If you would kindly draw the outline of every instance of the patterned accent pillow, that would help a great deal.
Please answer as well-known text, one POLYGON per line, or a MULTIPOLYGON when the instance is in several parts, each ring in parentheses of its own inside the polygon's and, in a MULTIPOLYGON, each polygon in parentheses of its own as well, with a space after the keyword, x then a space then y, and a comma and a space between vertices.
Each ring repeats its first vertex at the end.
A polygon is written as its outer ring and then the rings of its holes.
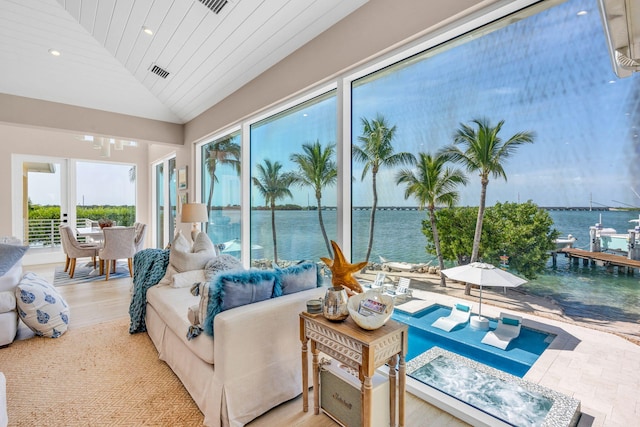
POLYGON ((67 331, 68 327, 70 310, 66 302, 58 293, 56 289, 43 278, 32 272, 28 272, 22 278, 15 291, 19 316, 22 320, 36 335, 46 337, 57 338, 67 331))

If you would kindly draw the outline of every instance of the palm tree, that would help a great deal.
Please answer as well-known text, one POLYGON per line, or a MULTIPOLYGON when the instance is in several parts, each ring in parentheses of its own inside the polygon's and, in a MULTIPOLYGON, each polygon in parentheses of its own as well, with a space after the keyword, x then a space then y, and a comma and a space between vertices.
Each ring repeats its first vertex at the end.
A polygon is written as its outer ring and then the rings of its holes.
MULTIPOLYGON (((241 149, 240 145, 234 142, 234 136, 230 136, 220 140, 211 142, 205 146, 204 160, 205 166, 210 178, 210 187, 207 202, 207 211, 210 215, 215 183, 219 181, 216 173, 219 165, 230 165, 239 175, 240 171, 240 164, 241 149)), ((207 220, 206 229, 208 231, 209 222, 207 220)))
POLYGON ((278 263, 276 234, 275 213, 276 201, 288 197, 292 197, 289 187, 292 182, 292 175, 289 173, 280 173, 283 165, 277 161, 272 162, 268 159, 264 159, 264 164, 260 164, 256 165, 258 177, 252 177, 252 181, 265 200, 265 204, 269 206, 271 211, 271 218, 274 258, 274 263, 278 263))
POLYGON ((371 170, 372 178, 373 200, 372 208, 370 217, 369 236, 368 246, 365 261, 368 261, 372 250, 374 230, 375 217, 378 200, 377 189, 377 175, 381 167, 394 167, 400 165, 410 165, 415 163, 415 157, 411 154, 407 152, 394 153, 394 148, 392 144, 396 129, 395 125, 391 127, 381 114, 377 114, 375 119, 370 121, 365 118, 361 118, 363 129, 362 134, 357 138, 361 145, 353 145, 352 150, 352 156, 353 160, 364 164, 361 180, 364 180, 369 170, 371 170))
MULTIPOLYGON (((433 234, 433 238, 440 269, 440 271, 444 270, 444 263, 440 248, 439 234, 437 230, 435 210, 437 206, 453 207, 459 199, 459 193, 455 190, 458 185, 466 185, 468 179, 460 170, 446 167, 449 157, 443 154, 438 154, 433 157, 427 153, 418 153, 417 171, 402 169, 396 176, 396 184, 406 184, 405 199, 413 196, 417 199, 420 209, 427 208, 433 234)), ((445 276, 441 274, 441 286, 446 286, 445 276)))
POLYGON ((298 172, 292 175, 293 183, 303 187, 312 187, 315 193, 319 223, 329 256, 332 256, 332 249, 324 225, 322 214, 322 205, 321 201, 323 188, 335 184, 337 180, 337 168, 334 160, 335 150, 335 144, 330 144, 324 149, 318 140, 312 144, 302 144, 303 153, 295 153, 290 156, 290 160, 298 165, 298 172))
MULTIPOLYGON (((443 153, 449 155, 452 161, 460 163, 470 172, 479 172, 481 183, 480 203, 477 218, 472 252, 470 262, 478 261, 480 242, 486 199, 486 193, 490 173, 496 178, 502 177, 506 182, 507 178, 502 163, 513 154, 519 146, 526 143, 533 143, 534 137, 533 132, 518 132, 504 142, 498 135, 504 123, 503 119, 493 128, 487 118, 472 120, 477 127, 477 131, 473 126, 462 124, 454 136, 454 145, 443 148, 443 153), (462 145, 464 151, 459 148, 456 144, 462 145)), ((469 296, 471 287, 468 283, 464 292, 469 296)))

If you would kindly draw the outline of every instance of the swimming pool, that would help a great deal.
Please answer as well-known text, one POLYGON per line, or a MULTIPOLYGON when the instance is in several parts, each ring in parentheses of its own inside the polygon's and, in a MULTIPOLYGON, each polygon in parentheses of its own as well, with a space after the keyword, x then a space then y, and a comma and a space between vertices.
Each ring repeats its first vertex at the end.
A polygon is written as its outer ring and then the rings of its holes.
MULTIPOLYGON (((454 328, 451 332, 446 332, 430 326, 439 317, 450 315, 451 308, 443 305, 434 304, 416 313, 411 314, 395 309, 392 319, 409 325, 408 346, 408 353, 405 359, 408 361, 434 347, 439 347, 452 352, 516 376, 522 378, 539 357, 553 340, 555 335, 522 326, 519 336, 511 342, 507 349, 503 350, 481 343, 482 339, 487 331, 475 330, 468 324, 454 328)), ((494 329, 497 324, 496 319, 490 319, 490 329, 494 329)))

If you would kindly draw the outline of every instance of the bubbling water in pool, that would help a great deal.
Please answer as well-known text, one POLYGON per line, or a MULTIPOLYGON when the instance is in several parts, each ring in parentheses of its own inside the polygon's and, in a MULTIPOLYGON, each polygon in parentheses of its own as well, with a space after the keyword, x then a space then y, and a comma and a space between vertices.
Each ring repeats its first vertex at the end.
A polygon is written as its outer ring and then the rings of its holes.
POLYGON ((504 381, 487 373, 478 371, 442 356, 439 356, 412 373, 412 377, 440 390, 511 424, 519 426, 536 426, 542 424, 553 403, 550 399, 537 393, 526 390, 517 384, 504 381))

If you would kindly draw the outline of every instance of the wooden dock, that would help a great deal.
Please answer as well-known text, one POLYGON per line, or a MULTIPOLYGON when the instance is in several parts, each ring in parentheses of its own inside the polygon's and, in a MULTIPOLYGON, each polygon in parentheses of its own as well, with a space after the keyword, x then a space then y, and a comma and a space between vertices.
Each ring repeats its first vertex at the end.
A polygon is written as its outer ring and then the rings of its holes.
POLYGON ((629 274, 633 274, 634 269, 640 269, 640 260, 632 260, 625 257, 604 252, 592 252, 580 249, 572 248, 564 248, 557 250, 557 253, 562 253, 569 257, 574 264, 578 264, 579 260, 583 259, 583 265, 593 264, 603 266, 611 269, 614 267, 618 267, 621 273, 625 271, 629 274))

